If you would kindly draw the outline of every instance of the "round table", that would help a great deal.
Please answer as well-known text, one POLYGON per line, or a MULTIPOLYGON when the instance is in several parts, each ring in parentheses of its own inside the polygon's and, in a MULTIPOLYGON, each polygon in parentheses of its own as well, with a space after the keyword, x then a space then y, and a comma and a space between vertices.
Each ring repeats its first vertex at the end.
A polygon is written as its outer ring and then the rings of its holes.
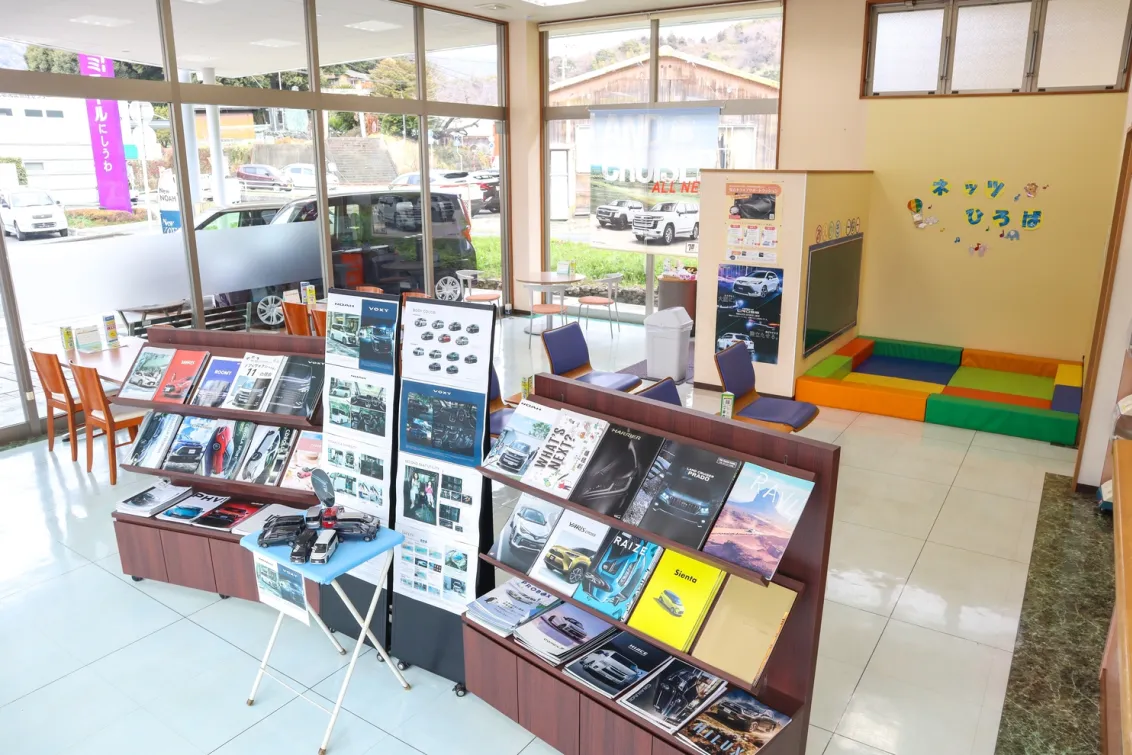
MULTIPOLYGON (((533 305, 534 292, 548 288, 551 292, 551 302, 556 291, 561 293, 564 305, 565 290, 568 286, 582 282, 586 279, 585 275, 577 273, 571 274, 563 274, 545 271, 522 277, 516 277, 516 281, 530 288, 533 305)), ((533 331, 529 324, 523 331, 529 334, 536 334, 541 331, 533 331)), ((546 315, 546 329, 549 329, 553 315, 546 315)))

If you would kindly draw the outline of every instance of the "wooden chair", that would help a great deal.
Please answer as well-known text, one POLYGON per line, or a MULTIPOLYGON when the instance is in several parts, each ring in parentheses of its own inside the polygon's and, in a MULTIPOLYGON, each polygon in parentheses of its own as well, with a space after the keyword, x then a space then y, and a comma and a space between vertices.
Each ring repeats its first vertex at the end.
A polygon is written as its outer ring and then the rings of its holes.
POLYGON ((303 303, 283 301, 283 310, 286 332, 290 335, 308 336, 312 335, 309 316, 307 306, 303 303))
POLYGON ((818 414, 819 410, 815 405, 805 402, 760 395, 755 389, 756 378, 750 354, 744 342, 739 342, 715 354, 714 359, 723 389, 735 395, 731 419, 787 433, 796 432, 805 428, 818 414))
POLYGON ((356 286, 355 290, 361 292, 380 294, 384 293, 384 291, 381 287, 366 285, 356 286))
POLYGON ((71 448, 72 462, 77 461, 78 447, 78 439, 76 435, 76 416, 83 408, 82 403, 74 400, 57 355, 53 353, 46 353, 30 350, 34 365, 45 394, 47 413, 47 434, 49 451, 53 451, 55 435, 54 421, 56 408, 66 415, 71 448))
POLYGON ((314 327, 314 331, 313 335, 320 337, 325 337, 327 329, 327 313, 325 309, 313 309, 311 313, 314 327))
MULTIPOLYGON (((111 485, 115 485, 117 480, 117 464, 116 447, 134 441, 141 423, 146 413, 145 409, 112 405, 105 394, 97 370, 72 364, 71 368, 85 413, 86 451, 87 473, 91 472, 93 464, 93 445, 96 429, 101 429, 107 440, 107 444, 111 485), (128 431, 129 439, 126 443, 116 444, 116 432, 124 429, 128 431)), ((78 442, 72 434, 72 444, 78 442)))

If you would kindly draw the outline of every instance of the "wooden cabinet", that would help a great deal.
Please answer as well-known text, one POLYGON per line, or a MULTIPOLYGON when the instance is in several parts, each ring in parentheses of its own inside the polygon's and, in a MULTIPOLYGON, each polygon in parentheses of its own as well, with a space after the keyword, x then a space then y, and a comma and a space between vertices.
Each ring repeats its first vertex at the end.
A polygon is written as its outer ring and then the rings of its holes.
POLYGON ((144 526, 134 525, 115 520, 114 526, 123 573, 135 577, 167 582, 168 578, 164 556, 160 530, 144 526))
POLYGON ((519 722, 519 711, 517 679, 517 657, 466 625, 464 630, 466 688, 512 720, 519 722))
POLYGON ((238 544, 219 540, 210 540, 209 544, 216 591, 220 594, 254 601, 258 601, 258 590, 255 577, 253 556, 249 551, 238 544))
POLYGON ((216 593, 217 589, 208 538, 193 534, 168 531, 161 531, 161 539, 169 582, 216 593))
MULTIPOLYGON (((580 751, 588 755, 621 755, 628 753, 648 755, 655 739, 646 731, 628 722, 625 718, 586 698, 581 698, 580 703, 580 751)), ((657 749, 652 749, 653 755, 657 753, 657 749)), ((677 751, 669 750, 675 755, 677 751)))
MULTIPOLYGON (((527 662, 518 660, 517 671, 519 711, 518 723, 564 755, 579 755, 580 722, 579 718, 580 694, 572 688, 527 662)), ((588 755, 593 751, 581 750, 588 755)))

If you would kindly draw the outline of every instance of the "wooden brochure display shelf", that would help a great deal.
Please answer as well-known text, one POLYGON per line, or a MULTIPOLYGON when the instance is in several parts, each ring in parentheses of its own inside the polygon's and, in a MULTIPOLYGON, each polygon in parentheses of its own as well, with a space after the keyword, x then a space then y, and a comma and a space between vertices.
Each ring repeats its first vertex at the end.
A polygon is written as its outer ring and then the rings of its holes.
MULTIPOLYGON (((240 536, 231 533, 114 512, 113 519, 123 572, 137 579, 150 579, 258 601, 252 553, 239 546, 240 536)), ((274 355, 324 357, 325 339, 266 333, 251 333, 153 327, 148 330, 148 345, 156 347, 207 350, 213 356, 241 357, 247 352, 274 355)), ((310 492, 121 464, 121 469, 171 480, 173 484, 191 486, 198 491, 261 503, 280 503, 304 510, 318 501, 310 492)), ((134 399, 116 399, 114 403, 184 415, 250 421, 256 424, 285 426, 322 432, 321 407, 313 419, 230 409, 217 409, 134 399)), ((309 605, 317 612, 319 589, 308 582, 306 586, 309 605)))
MULTIPOLYGON (((536 377, 532 400, 550 406, 565 408, 754 463, 814 482, 814 489, 772 581, 799 593, 757 685, 708 665, 619 622, 612 622, 617 628, 638 635, 666 651, 755 694, 764 703, 790 716, 793 721, 760 750, 768 755, 803 755, 806 746, 825 586, 839 459, 838 447, 796 436, 778 433, 667 404, 544 374, 536 377)), ((566 755, 673 755, 697 752, 668 733, 556 669, 508 638, 503 638, 465 619, 464 632, 466 685, 469 690, 566 755)), ((721 568, 732 576, 765 583, 757 573, 544 493, 481 468, 488 477, 615 527, 627 530, 721 568)), ((487 554, 480 554, 483 562, 526 579, 487 554)), ((610 618, 560 594, 563 599, 610 622, 610 618)))

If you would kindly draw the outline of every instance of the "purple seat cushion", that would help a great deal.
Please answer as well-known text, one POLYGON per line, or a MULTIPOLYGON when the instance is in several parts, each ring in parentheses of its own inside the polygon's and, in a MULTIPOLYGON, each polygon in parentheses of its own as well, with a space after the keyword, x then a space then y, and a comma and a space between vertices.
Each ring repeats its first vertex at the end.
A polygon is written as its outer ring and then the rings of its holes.
POLYGON ((565 326, 542 332, 542 337, 551 365, 553 374, 562 375, 590 363, 588 349, 584 335, 577 323, 571 323, 565 326))
POLYGON ((1076 414, 1080 414, 1082 399, 1082 388, 1062 385, 1055 385, 1051 405, 1051 410, 1076 414))
POLYGON ((766 396, 761 396, 739 412, 738 415, 750 419, 783 424, 796 430, 806 425, 817 413, 817 407, 809 403, 766 396))
POLYGON ((741 398, 755 389, 755 375, 750 353, 743 344, 737 344, 716 354, 715 359, 723 384, 724 390, 733 393, 736 398, 741 398))
POLYGON ((641 382, 640 378, 631 374, 603 372, 594 371, 580 376, 576 380, 595 386, 618 391, 628 391, 638 386, 641 382))
POLYGON ((495 436, 499 435, 509 422, 511 417, 515 410, 511 408, 504 408, 490 414, 489 418, 490 430, 490 435, 495 436))

